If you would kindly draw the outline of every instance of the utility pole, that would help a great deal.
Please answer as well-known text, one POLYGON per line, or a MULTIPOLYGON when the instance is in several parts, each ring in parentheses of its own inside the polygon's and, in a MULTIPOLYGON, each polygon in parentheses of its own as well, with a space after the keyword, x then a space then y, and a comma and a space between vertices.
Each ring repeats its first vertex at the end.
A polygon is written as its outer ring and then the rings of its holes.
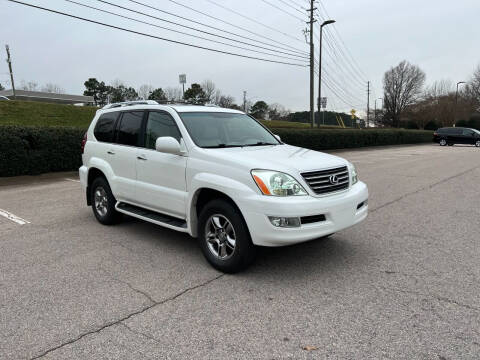
MULTIPOLYGON (((323 27, 327 25, 335 23, 335 20, 325 20, 320 27, 320 31, 319 50, 319 78, 318 89, 319 87, 318 94, 318 110, 319 116, 320 118, 321 110, 321 103, 322 99, 321 95, 322 85, 322 51, 323 31, 323 27)), ((318 121, 317 126, 319 129, 320 125, 320 121, 318 121)), ((322 123, 324 123, 324 120, 322 120, 322 123)))
POLYGON ((247 112, 246 108, 247 96, 247 91, 243 91, 243 109, 245 113, 247 112))
POLYGON ((9 45, 5 45, 7 54, 7 62, 9 66, 9 68, 11 80, 12 87, 14 100, 16 100, 16 92, 14 82, 13 72, 12 67, 10 54, 9 45))
POLYGON ((373 122, 374 120, 374 126, 376 126, 377 122, 377 100, 382 100, 383 102, 383 98, 376 98, 375 101, 374 119, 373 122))
POLYGON ((310 21, 308 22, 310 25, 310 83, 310 116, 311 128, 315 127, 314 126, 315 117, 314 90, 314 45, 313 41, 314 37, 313 34, 314 24, 316 20, 314 20, 314 9, 315 11, 314 4, 315 0, 310 0, 310 9, 308 10, 310 13, 310 21))
POLYGON ((367 84, 367 126, 366 124, 367 130, 369 127, 369 109, 370 93, 370 81, 368 81, 367 84))

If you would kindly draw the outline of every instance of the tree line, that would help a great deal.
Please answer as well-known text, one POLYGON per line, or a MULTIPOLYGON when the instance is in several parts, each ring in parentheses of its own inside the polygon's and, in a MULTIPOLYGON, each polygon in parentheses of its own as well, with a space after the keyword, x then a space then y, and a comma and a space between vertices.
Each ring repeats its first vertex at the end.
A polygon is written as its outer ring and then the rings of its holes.
POLYGON ((436 81, 429 85, 425 85, 427 74, 419 67, 404 60, 384 73, 383 84, 384 95, 383 100, 383 109, 371 116, 378 126, 399 127, 434 130, 440 127, 456 125, 480 129, 480 64, 464 84, 459 84, 459 90, 457 95, 457 84, 449 80, 442 80, 436 81))

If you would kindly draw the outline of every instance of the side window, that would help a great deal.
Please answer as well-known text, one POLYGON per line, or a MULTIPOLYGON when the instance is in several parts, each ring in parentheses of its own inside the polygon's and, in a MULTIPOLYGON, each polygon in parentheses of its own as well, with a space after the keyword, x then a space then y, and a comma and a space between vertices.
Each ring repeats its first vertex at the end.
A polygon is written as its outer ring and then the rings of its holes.
POLYGON ((169 136, 174 138, 180 142, 181 135, 175 122, 173 118, 169 115, 165 113, 159 112, 149 112, 148 118, 146 126, 145 147, 149 149, 155 149, 155 144, 158 137, 162 137, 169 136))
POLYGON ((468 129, 464 129, 463 131, 463 135, 467 136, 471 136, 473 135, 473 131, 472 131, 468 129))
POLYGON ((462 135, 462 129, 451 129, 450 132, 451 135, 462 135))
POLYGON ((118 112, 110 112, 112 113, 107 113, 100 116, 95 127, 94 131, 94 135, 97 140, 101 142, 113 142, 114 131, 116 120, 118 116, 118 112))
POLYGON ((124 112, 117 130, 116 142, 122 145, 139 146, 142 123, 144 112, 142 111, 135 111, 133 112, 124 112))

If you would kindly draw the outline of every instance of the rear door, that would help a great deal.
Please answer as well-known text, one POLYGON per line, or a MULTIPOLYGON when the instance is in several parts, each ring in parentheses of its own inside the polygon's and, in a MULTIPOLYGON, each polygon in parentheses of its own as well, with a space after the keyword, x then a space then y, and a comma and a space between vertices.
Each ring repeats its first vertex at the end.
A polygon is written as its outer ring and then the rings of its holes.
POLYGON ((135 201, 136 171, 136 160, 138 148, 143 141, 142 126, 143 119, 145 111, 129 111, 127 112, 122 112, 117 124, 114 142, 108 150, 108 154, 110 158, 110 163, 114 173, 114 194, 119 201, 135 201))
POLYGON ((463 136, 463 132, 461 128, 449 128, 448 131, 448 142, 454 144, 462 144, 464 140, 463 136))
POLYGON ((144 133, 144 148, 139 150, 137 160, 137 185, 136 202, 141 205, 163 213, 181 218, 186 218, 186 205, 187 197, 185 176, 186 172, 187 157, 173 154, 162 153, 155 150, 155 144, 158 137, 163 137, 167 136, 172 137, 181 142, 183 141, 181 134, 174 119, 167 112, 159 111, 149 111, 146 117, 146 121, 144 133))

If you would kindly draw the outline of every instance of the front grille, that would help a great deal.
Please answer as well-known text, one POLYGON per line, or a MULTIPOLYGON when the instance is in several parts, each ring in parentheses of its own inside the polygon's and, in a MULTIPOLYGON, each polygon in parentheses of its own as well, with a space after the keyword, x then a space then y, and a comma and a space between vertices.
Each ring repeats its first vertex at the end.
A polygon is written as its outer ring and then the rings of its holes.
POLYGON ((315 193, 319 195, 343 190, 348 189, 349 185, 349 174, 347 166, 338 168, 304 173, 301 174, 304 179, 315 193))

